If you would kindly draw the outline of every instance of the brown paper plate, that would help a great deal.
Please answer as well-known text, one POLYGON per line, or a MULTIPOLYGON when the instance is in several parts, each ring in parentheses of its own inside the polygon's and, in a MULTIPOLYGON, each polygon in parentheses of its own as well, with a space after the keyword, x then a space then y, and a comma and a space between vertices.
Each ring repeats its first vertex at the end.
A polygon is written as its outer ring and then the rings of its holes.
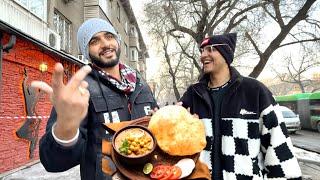
MULTIPOLYGON (((139 165, 131 166, 120 162, 115 156, 114 151, 112 151, 111 156, 115 164, 120 172, 126 177, 133 180, 146 180, 150 179, 150 176, 143 173, 143 165, 139 165)), ((198 160, 200 153, 194 154, 196 155, 186 156, 172 156, 164 152, 157 146, 156 150, 155 150, 150 163, 152 163, 154 167, 159 164, 168 165, 173 165, 177 163, 180 160, 184 158, 190 158, 194 160, 195 162, 198 160)), ((132 122, 133 123, 129 125, 139 125, 148 126, 149 120, 151 119, 147 118, 145 118, 140 120, 132 122)))

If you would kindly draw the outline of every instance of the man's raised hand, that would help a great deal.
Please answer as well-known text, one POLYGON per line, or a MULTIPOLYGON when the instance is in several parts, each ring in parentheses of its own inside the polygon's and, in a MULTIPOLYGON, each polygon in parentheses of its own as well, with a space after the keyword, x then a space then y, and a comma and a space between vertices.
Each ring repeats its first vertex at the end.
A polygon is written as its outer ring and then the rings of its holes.
POLYGON ((39 89, 49 94, 52 103, 57 113, 57 118, 56 127, 54 132, 57 137, 62 140, 66 140, 70 139, 74 137, 79 127, 81 122, 85 117, 87 113, 88 109, 88 103, 90 95, 88 89, 87 90, 88 84, 84 79, 91 72, 91 68, 87 65, 83 67, 75 73, 67 84, 63 84, 63 79, 64 71, 63 66, 59 63, 57 63, 54 68, 52 79, 52 88, 47 83, 40 81, 34 81, 31 83, 31 87, 39 89))

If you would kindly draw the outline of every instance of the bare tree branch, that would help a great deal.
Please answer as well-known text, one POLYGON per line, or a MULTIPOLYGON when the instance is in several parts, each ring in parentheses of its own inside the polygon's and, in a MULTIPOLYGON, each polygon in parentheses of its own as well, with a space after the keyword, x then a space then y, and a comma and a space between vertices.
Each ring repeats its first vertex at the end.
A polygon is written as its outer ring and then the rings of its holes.
MULTIPOLYGON (((177 42, 180 47, 180 50, 181 48, 183 54, 185 55, 190 59, 192 59, 193 63, 199 72, 201 71, 201 68, 196 58, 194 57, 196 56, 193 56, 186 52, 186 48, 184 48, 182 44, 177 40, 177 42)), ((196 49, 193 49, 193 53, 195 50, 196 49)))
POLYGON ((262 6, 264 10, 274 21, 278 23, 277 18, 268 10, 266 6, 262 6))
POLYGON ((279 3, 280 5, 280 0, 274 0, 273 2, 273 6, 275 11, 276 19, 280 27, 284 27, 284 25, 285 25, 281 15, 280 8, 279 3))
POLYGON ((212 24, 212 25, 208 30, 208 34, 211 35, 213 34, 213 30, 224 20, 225 20, 225 19, 230 12, 230 11, 234 9, 237 2, 237 0, 235 0, 234 2, 233 0, 232 4, 230 4, 232 2, 230 2, 229 3, 230 5, 229 5, 223 8, 228 8, 220 18, 219 17, 217 21, 216 19, 211 19, 209 23, 209 25, 212 24), (214 23, 210 23, 214 21, 215 21, 214 23))
POLYGON ((315 39, 310 39, 300 40, 292 42, 286 43, 279 45, 279 48, 282 47, 295 44, 299 43, 300 45, 300 43, 309 42, 319 41, 320 39, 320 38, 313 38, 315 39))
POLYGON ((195 37, 198 35, 195 32, 190 29, 179 25, 179 23, 175 21, 171 14, 169 9, 170 9, 169 7, 165 7, 163 6, 164 11, 168 17, 169 17, 170 21, 174 27, 175 28, 170 31, 179 31, 184 32, 188 34, 193 37, 195 37))
MULTIPOLYGON (((183 91, 187 83, 183 84, 183 82, 188 81, 192 75, 192 70, 201 72, 201 67, 198 63, 199 53, 193 50, 198 50, 196 44, 200 44, 203 38, 207 35, 211 35, 218 32, 229 32, 235 29, 238 31, 238 44, 235 58, 251 55, 258 55, 258 62, 251 71, 250 76, 256 78, 262 72, 271 56, 275 51, 281 47, 286 47, 299 44, 301 47, 310 45, 310 42, 315 42, 319 41, 320 28, 320 23, 315 15, 320 5, 314 0, 306 0, 285 2, 285 0, 261 0, 256 1, 234 0, 218 0, 214 1, 200 0, 153 0, 150 4, 149 8, 145 9, 148 21, 147 26, 151 28, 153 34, 155 29, 160 29, 162 33, 162 37, 158 36, 154 44, 159 44, 161 38, 166 38, 170 39, 169 46, 167 46, 167 50, 161 49, 161 55, 166 59, 170 59, 170 63, 165 62, 167 69, 165 72, 171 82, 166 84, 171 93, 176 90, 176 92, 183 91), (276 25, 278 29, 270 32, 272 40, 262 34, 267 29, 276 25), (193 44, 188 41, 188 38, 192 39, 193 44), (175 82, 171 81, 175 77, 175 82), (172 85, 170 88, 168 84, 172 85)), ((295 71, 306 72, 303 69, 307 64, 302 67, 296 66, 296 62, 293 62, 295 66, 291 67, 286 76, 282 76, 283 79, 291 75, 295 82, 300 81, 300 85, 305 86, 311 82, 302 76, 296 74, 295 71)))
POLYGON ((252 38, 250 34, 247 32, 245 34, 246 36, 252 44, 257 53, 261 58, 262 54, 262 53, 259 49, 259 48, 252 38))
POLYGON ((312 5, 316 0, 307 0, 303 6, 294 17, 288 23, 288 24, 282 27, 280 32, 272 41, 260 57, 261 58, 257 65, 255 66, 253 70, 249 75, 250 76, 254 78, 258 77, 260 73, 261 73, 267 62, 270 57, 275 50, 278 49, 281 43, 285 38, 293 27, 299 22, 307 18, 307 15, 308 11, 312 5))
POLYGON ((317 27, 318 28, 320 28, 320 21, 313 19, 311 19, 307 18, 306 21, 307 22, 317 27))
POLYGON ((253 9, 260 7, 262 7, 269 3, 270 2, 265 2, 261 3, 258 3, 243 9, 244 10, 242 10, 238 12, 232 17, 228 26, 225 31, 225 32, 229 32, 235 27, 240 24, 243 20, 247 18, 247 16, 246 15, 242 17, 237 21, 236 22, 236 18, 237 18, 242 15, 253 9))
POLYGON ((303 54, 303 55, 299 61, 299 64, 295 64, 292 58, 293 57, 287 57, 284 64, 286 64, 287 73, 281 73, 275 68, 273 68, 273 70, 277 75, 277 77, 283 82, 298 85, 301 91, 302 92, 306 92, 306 89, 308 85, 314 84, 314 80, 307 78, 304 77, 304 73, 305 73, 312 68, 316 67, 320 65, 320 62, 316 60, 316 58, 312 55, 310 55, 306 53, 307 54, 303 54))

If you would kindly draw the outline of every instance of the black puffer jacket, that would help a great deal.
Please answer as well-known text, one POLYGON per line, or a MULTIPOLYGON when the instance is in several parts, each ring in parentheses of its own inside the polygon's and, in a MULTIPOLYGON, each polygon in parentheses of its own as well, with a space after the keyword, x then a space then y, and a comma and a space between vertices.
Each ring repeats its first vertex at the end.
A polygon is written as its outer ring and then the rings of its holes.
MULTIPOLYGON (((207 89, 208 77, 204 76, 199 82, 189 87, 181 99, 184 107, 190 107, 190 111, 199 115, 206 127, 207 139, 211 139, 215 131, 220 131, 221 135, 221 151, 222 171, 223 179, 256 179, 279 178, 293 179, 294 178, 301 179, 301 172, 297 161, 292 152, 292 144, 287 132, 281 113, 276 108, 277 105, 271 93, 263 84, 256 80, 251 78, 243 77, 237 72, 235 68, 231 67, 231 81, 223 98, 220 111, 220 127, 214 127, 212 122, 213 114, 211 97, 207 89)), ((201 158, 206 162, 209 167, 211 166, 211 150, 214 144, 210 143, 202 153, 201 158)))
POLYGON ((81 178, 85 180, 102 179, 111 179, 111 177, 104 174, 101 167, 101 159, 110 157, 103 157, 101 150, 101 142, 103 138, 111 141, 112 136, 106 133, 102 125, 105 121, 115 122, 119 120, 125 121, 142 117, 147 115, 149 110, 158 107, 156 102, 148 85, 138 76, 137 79, 136 87, 133 93, 127 96, 109 84, 107 80, 98 77, 98 72, 94 70, 85 78, 89 85, 90 96, 88 114, 81 124, 79 140, 73 147, 64 147, 58 144, 54 139, 51 132, 52 126, 56 120, 56 111, 53 109, 47 124, 45 135, 40 139, 40 159, 46 170, 50 172, 60 172, 65 171, 79 164, 80 164, 81 178), (128 107, 129 102, 131 105, 130 111, 128 107))

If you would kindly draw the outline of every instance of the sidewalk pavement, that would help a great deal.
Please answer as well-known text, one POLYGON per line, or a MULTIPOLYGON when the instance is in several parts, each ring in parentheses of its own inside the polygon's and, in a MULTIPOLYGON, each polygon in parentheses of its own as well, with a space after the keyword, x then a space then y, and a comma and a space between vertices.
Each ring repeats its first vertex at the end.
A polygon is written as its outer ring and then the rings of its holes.
POLYGON ((304 149, 294 147, 294 153, 297 158, 299 162, 300 167, 303 175, 303 179, 308 180, 320 180, 320 154, 304 150, 304 149))
POLYGON ((79 165, 67 171, 59 173, 51 173, 46 171, 41 163, 40 162, 25 168, 2 178, 1 180, 80 180, 80 167, 79 165))

